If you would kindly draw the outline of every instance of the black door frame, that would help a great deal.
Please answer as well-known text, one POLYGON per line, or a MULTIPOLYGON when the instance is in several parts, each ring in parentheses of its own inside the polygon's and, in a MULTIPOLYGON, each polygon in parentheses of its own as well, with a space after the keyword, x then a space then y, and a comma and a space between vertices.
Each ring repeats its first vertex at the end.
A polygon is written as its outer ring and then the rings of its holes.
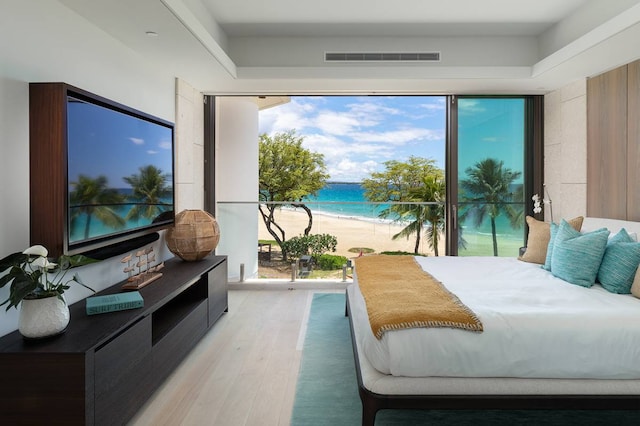
MULTIPOLYGON (((445 172, 446 178, 446 247, 445 254, 454 256, 458 254, 458 175, 458 98, 523 98, 525 102, 525 117, 524 124, 525 128, 524 155, 524 204, 525 214, 542 220, 542 214, 534 215, 533 210, 533 202, 528 202, 534 194, 544 195, 544 95, 534 95, 502 96, 496 95, 448 95, 447 100, 446 168, 445 172)), ((525 222, 525 246, 528 233, 525 222)))

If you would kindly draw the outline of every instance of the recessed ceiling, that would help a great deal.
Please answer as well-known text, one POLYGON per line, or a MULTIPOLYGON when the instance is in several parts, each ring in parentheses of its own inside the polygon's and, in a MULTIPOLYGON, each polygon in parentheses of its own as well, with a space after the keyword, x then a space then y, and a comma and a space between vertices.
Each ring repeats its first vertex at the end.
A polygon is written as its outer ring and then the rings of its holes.
POLYGON ((381 36, 431 36, 454 35, 464 36, 481 35, 538 35, 585 4, 588 0, 542 0, 538 1, 508 0, 351 0, 325 0, 321 2, 312 2, 296 0, 275 0, 271 1, 257 0, 234 1, 222 0, 203 0, 203 2, 227 34, 233 37, 260 36, 381 36))
POLYGON ((319 2, 292 0, 138 0, 134 2, 127 0, 58 0, 151 62, 170 69, 178 76, 205 93, 220 94, 383 93, 544 93, 639 58, 640 0, 446 0, 326 0, 319 2), (384 64, 379 63, 337 64, 324 61, 325 52, 407 52, 438 51, 442 59, 436 63, 384 64), (149 38, 143 34, 153 30, 159 37, 149 38))

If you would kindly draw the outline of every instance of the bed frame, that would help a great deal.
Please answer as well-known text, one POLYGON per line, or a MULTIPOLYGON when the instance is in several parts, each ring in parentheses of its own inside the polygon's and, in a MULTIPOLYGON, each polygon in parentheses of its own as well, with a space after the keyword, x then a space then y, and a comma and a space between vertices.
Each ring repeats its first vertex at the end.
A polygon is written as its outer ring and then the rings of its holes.
POLYGON ((640 410, 640 395, 591 395, 567 394, 545 395, 493 395, 471 394, 458 395, 454 394, 430 395, 386 395, 373 392, 366 388, 364 384, 359 352, 354 324, 350 311, 349 295, 347 290, 345 316, 349 316, 351 335, 359 393, 362 404, 362 426, 374 426, 377 412, 383 409, 464 410, 495 409, 516 410, 520 409, 533 410, 543 409, 620 410, 640 410))

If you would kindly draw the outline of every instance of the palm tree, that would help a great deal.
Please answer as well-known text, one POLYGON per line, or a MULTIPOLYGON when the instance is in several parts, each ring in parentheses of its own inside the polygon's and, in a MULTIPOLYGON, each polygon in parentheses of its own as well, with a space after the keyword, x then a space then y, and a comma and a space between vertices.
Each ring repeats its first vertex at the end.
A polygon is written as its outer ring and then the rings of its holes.
POLYGON ((84 175, 79 175, 77 181, 70 184, 75 187, 69 197, 71 216, 70 218, 72 230, 77 222, 81 217, 86 217, 84 232, 84 239, 89 238, 92 219, 94 218, 108 226, 115 229, 119 229, 123 228, 125 224, 125 220, 118 214, 114 208, 125 201, 125 197, 118 193, 116 189, 108 188, 108 179, 102 175, 94 179, 84 175))
POLYGON ((170 176, 162 173, 162 170, 152 165, 148 165, 139 168, 140 174, 128 176, 122 179, 132 187, 133 193, 131 197, 136 203, 129 212, 126 217, 127 220, 144 218, 153 219, 165 211, 165 207, 171 206, 162 199, 171 195, 170 187, 167 186, 170 176))
MULTIPOLYGON (((414 250, 415 255, 419 253, 419 247, 423 228, 425 220, 424 215, 424 206, 417 204, 399 204, 387 209, 390 215, 391 211, 397 215, 397 221, 412 220, 409 224, 398 233, 392 236, 392 241, 403 237, 408 239, 411 235, 416 234, 414 250)), ((380 217, 386 217, 382 212, 380 217)))
MULTIPOLYGON (((409 238, 415 233, 416 237, 414 253, 418 254, 420 243, 425 222, 430 222, 427 217, 434 214, 431 207, 419 203, 427 201, 435 201, 432 194, 420 192, 428 181, 427 177, 432 176, 442 181, 444 172, 435 165, 435 160, 411 156, 406 162, 391 160, 384 163, 386 171, 371 173, 371 177, 362 181, 362 185, 365 190, 364 197, 373 202, 392 202, 391 206, 385 208, 377 215, 381 218, 391 218, 395 221, 402 222, 410 221, 408 225, 397 234, 391 237, 395 240, 402 237, 409 238), (402 204, 394 204, 401 201, 402 204)), ((432 228, 427 231, 430 238, 430 245, 434 242, 431 238, 434 229, 432 228)))
POLYGON ((416 204, 400 204, 392 206, 384 211, 381 215, 387 217, 393 214, 397 215, 399 221, 403 221, 410 220, 411 222, 398 233, 391 237, 395 240, 403 237, 408 239, 411 235, 416 234, 416 240, 413 253, 418 254, 423 229, 426 222, 430 225, 426 227, 426 236, 428 240, 429 246, 434 252, 435 256, 439 255, 438 247, 439 235, 444 229, 444 206, 441 204, 430 205, 421 204, 422 203, 442 202, 445 198, 445 182, 441 173, 434 172, 430 174, 423 175, 420 184, 409 189, 406 201, 411 202, 415 200, 416 204))
MULTIPOLYGON (((438 246, 440 233, 444 231, 444 204, 435 204, 423 205, 419 204, 414 206, 415 212, 414 216, 422 223, 426 222, 430 225, 425 230, 429 246, 434 252, 434 256, 439 256, 438 246)), ((445 182, 441 174, 430 174, 423 176, 421 186, 413 188, 409 191, 409 195, 412 201, 434 203, 439 203, 445 200, 445 191, 446 187, 445 182)))
POLYGON ((465 202, 473 203, 472 207, 464 213, 465 216, 471 212, 475 213, 475 224, 478 228, 488 214, 490 218, 494 256, 498 256, 496 228, 496 219, 502 212, 509 218, 513 227, 517 229, 521 224, 518 220, 518 211, 510 203, 516 200, 515 194, 511 187, 514 181, 521 176, 521 172, 512 170, 504 167, 504 162, 491 158, 487 158, 464 170, 469 178, 460 182, 460 187, 466 191, 465 202))

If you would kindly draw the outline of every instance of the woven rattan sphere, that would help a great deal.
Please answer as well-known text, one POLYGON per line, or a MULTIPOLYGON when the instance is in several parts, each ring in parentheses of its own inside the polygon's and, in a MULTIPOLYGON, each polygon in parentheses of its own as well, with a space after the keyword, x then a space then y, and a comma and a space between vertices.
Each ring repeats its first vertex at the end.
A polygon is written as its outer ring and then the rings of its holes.
POLYGON ((200 210, 183 210, 175 216, 175 224, 167 230, 165 237, 166 243, 168 248, 172 253, 186 261, 194 261, 202 259, 211 253, 216 247, 219 241, 220 235, 219 227, 215 218, 207 212, 200 210))

